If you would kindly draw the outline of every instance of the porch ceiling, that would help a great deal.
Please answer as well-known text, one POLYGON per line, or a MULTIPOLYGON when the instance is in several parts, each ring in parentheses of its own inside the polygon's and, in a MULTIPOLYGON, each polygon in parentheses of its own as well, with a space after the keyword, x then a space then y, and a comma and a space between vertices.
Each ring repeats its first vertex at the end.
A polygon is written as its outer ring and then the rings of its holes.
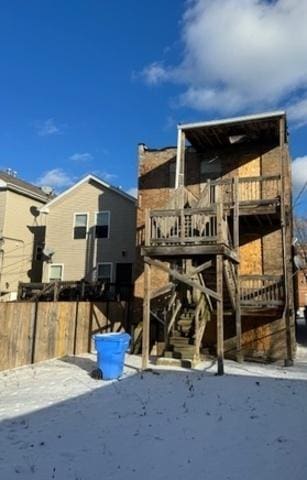
MULTIPOLYGON (((281 118, 286 118, 285 112, 279 111, 269 113, 249 116, 226 119, 214 121, 180 125, 177 127, 184 131, 188 141, 196 150, 200 150, 228 146, 232 144, 247 143, 258 141, 265 142, 279 142, 279 123, 281 118)), ((286 128, 285 131, 285 141, 287 141, 286 136, 286 128)))

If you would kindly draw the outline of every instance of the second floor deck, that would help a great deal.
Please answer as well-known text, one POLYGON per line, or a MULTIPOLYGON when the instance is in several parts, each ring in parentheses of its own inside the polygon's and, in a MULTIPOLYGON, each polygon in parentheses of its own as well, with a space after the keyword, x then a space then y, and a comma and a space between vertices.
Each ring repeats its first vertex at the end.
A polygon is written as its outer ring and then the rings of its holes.
MULTIPOLYGON (((189 247, 189 253, 218 253, 219 249, 230 251, 238 239, 234 239, 236 227, 232 216, 236 207, 237 237, 239 217, 249 215, 274 215, 278 218, 281 199, 281 177, 277 176, 231 178, 212 181, 205 184, 200 197, 192 199, 188 189, 174 196, 165 208, 146 211, 145 229, 142 243, 148 254, 154 253, 166 255, 170 252, 173 256, 181 252, 184 246, 186 254, 189 247), (189 206, 185 208, 175 208, 180 204, 189 206)), ((258 217, 258 223, 261 223, 258 217)))
POLYGON ((145 236, 143 250, 143 254, 162 256, 166 255, 199 254, 210 254, 223 253, 236 259, 236 254, 232 252, 233 242, 232 235, 228 226, 227 216, 221 204, 216 204, 206 208, 196 208, 157 210, 151 210, 146 212, 145 236))

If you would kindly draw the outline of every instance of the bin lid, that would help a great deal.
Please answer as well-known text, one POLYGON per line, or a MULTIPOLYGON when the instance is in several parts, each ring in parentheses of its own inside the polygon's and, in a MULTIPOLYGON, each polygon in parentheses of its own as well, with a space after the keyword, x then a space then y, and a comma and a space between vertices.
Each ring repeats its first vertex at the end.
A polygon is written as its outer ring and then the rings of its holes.
POLYGON ((112 341, 113 340, 117 340, 121 338, 125 338, 130 339, 130 335, 125 332, 111 332, 109 333, 95 334, 94 337, 94 339, 107 339, 112 341))

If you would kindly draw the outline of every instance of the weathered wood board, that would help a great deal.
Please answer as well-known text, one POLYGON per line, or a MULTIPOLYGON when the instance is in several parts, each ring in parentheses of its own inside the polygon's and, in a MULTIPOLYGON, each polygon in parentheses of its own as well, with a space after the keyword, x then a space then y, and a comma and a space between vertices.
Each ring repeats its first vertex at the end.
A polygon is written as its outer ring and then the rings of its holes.
POLYGON ((128 328, 129 302, 122 301, 120 302, 102 302, 98 303, 86 302, 26 302, 0 303, 0 371, 53 358, 76 354, 77 355, 91 351, 93 334, 114 331, 121 331, 128 328))

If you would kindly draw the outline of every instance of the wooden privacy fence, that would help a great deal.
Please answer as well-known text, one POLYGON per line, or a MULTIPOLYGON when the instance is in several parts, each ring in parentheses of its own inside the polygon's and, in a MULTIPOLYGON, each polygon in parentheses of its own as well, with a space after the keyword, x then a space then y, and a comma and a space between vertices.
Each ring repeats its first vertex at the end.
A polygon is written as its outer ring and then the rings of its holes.
POLYGON ((91 345, 92 337, 95 333, 128 330, 130 303, 122 300, 121 302, 26 302, 0 303, 0 370, 13 368, 53 358, 69 355, 77 355, 91 351, 91 345))

